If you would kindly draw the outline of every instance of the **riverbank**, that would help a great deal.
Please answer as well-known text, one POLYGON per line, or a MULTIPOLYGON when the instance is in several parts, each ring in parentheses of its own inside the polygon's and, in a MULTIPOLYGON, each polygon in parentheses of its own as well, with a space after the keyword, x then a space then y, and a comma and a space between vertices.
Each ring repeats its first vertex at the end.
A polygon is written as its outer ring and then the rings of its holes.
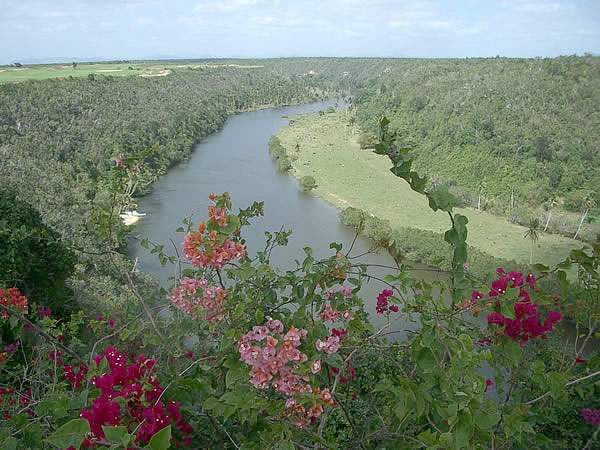
MULTIPOLYGON (((389 171, 390 163, 387 157, 375 154, 369 150, 361 150, 357 141, 358 133, 349 122, 349 113, 346 109, 335 112, 321 115, 316 113, 295 117, 288 127, 283 128, 277 135, 288 153, 292 166, 290 173, 298 179, 306 175, 314 177, 318 186, 315 190, 316 194, 339 209, 351 207, 365 211, 368 215, 387 220, 392 228, 409 228, 441 235, 449 226, 447 214, 440 212, 434 212, 429 208, 425 197, 411 190, 407 183, 396 177, 389 171)), ((495 258, 519 263, 525 265, 529 263, 531 242, 523 238, 527 228, 508 223, 500 218, 484 212, 459 208, 455 210, 469 218, 469 232, 468 245, 495 258)), ((572 249, 583 247, 580 242, 554 235, 542 234, 534 246, 534 262, 539 261, 552 265, 562 261, 572 249)), ((419 246, 415 243, 410 243, 414 248, 419 246)), ((420 261, 429 264, 433 261, 420 261)))

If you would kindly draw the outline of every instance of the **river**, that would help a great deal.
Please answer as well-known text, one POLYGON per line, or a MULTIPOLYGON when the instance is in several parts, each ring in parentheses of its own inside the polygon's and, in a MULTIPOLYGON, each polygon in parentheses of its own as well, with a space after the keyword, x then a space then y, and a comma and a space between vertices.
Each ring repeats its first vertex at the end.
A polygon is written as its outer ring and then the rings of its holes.
MULTIPOLYGON (((137 225, 135 234, 165 245, 165 251, 175 254, 171 240, 180 251, 183 234, 175 231, 182 223, 182 218, 191 217, 195 223, 206 219, 209 193, 230 192, 234 210, 247 207, 254 201, 264 201, 264 217, 254 219, 251 226, 242 230, 250 256, 263 249, 265 241, 264 231, 276 232, 283 228, 293 230, 288 247, 276 249, 272 254, 272 263, 283 270, 295 268, 295 259, 302 261, 306 255, 302 249, 307 246, 312 247, 316 258, 332 255, 329 245, 332 241, 344 245, 345 253, 355 238, 355 230, 340 223, 337 209, 311 193, 303 192, 294 178, 278 171, 268 152, 268 140, 290 121, 285 117, 323 110, 335 104, 335 100, 316 103, 267 109, 235 115, 229 118, 220 132, 207 138, 195 147, 189 160, 171 169, 166 176, 155 183, 151 194, 138 200, 138 211, 148 213, 137 225)), ((177 272, 174 266, 162 267, 156 256, 135 242, 130 242, 130 255, 137 260, 139 269, 156 277, 166 289, 170 286, 168 278, 177 272)), ((384 318, 375 314, 376 296, 385 286, 382 282, 372 281, 360 291, 375 326, 382 325, 384 318)), ((389 266, 395 265, 387 251, 380 250, 378 254, 369 254, 359 259, 362 263, 389 266)), ((359 235, 349 256, 366 253, 373 245, 373 241, 359 235)), ((431 280, 438 274, 419 265, 420 270, 414 275, 431 280)), ((373 269, 372 274, 381 278, 387 272, 382 269, 373 269)), ((415 324, 404 323, 402 327, 414 330, 415 324)))

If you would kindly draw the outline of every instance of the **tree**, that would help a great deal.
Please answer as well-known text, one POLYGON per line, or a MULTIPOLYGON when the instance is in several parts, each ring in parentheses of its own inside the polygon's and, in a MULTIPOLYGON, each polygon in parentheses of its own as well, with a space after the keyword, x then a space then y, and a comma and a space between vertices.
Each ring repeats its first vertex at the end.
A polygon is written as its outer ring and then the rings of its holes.
POLYGON ((527 238, 531 240, 530 265, 533 263, 533 256, 534 244, 539 238, 539 221, 536 217, 536 219, 531 219, 528 228, 524 234, 524 238, 527 239, 527 238))
POLYGON ((3 256, 0 260, 0 287, 16 287, 36 302, 50 308, 59 316, 71 312, 75 304, 72 293, 65 281, 73 273, 76 260, 75 255, 63 245, 57 232, 43 223, 39 213, 31 206, 17 197, 13 191, 0 189, 0 251, 3 256))
POLYGON ((77 68, 77 63, 74 61, 72 64, 72 68, 75 69, 77 68))
POLYGON ((482 179, 479 181, 478 190, 478 211, 482 210, 481 209, 481 200, 482 192, 485 190, 486 186, 482 179))
POLYGON ((546 223, 543 231, 546 232, 548 228, 550 221, 551 221, 552 211, 554 207, 558 206, 558 200, 556 196, 552 194, 552 196, 549 200, 545 206, 548 208, 548 215, 546 223))
POLYGON ((535 142, 535 156, 537 162, 550 161, 552 160, 552 151, 550 147, 548 138, 545 136, 537 136, 535 142))
POLYGON ((303 176, 299 181, 300 186, 302 187, 304 191, 309 191, 317 187, 316 181, 313 176, 308 175, 307 176, 303 176))
POLYGON ((583 223, 590 209, 594 207, 596 204, 596 198, 595 193, 591 192, 586 195, 586 197, 584 203, 584 212, 582 216, 577 230, 573 238, 573 239, 577 239, 577 237, 579 234, 583 223))

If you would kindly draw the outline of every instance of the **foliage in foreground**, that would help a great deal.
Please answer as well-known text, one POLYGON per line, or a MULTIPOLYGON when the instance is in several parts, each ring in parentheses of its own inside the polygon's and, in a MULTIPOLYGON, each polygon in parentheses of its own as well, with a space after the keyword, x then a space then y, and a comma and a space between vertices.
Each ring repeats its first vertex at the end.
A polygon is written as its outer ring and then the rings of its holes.
MULTIPOLYGON (((233 214, 229 195, 211 195, 208 220, 197 224, 184 221, 183 258, 177 262, 187 264, 170 295, 158 305, 147 304, 114 248, 105 250, 124 277, 139 306, 106 316, 72 315, 70 321, 56 320, 44 305, 33 305, 15 289, 0 292, 1 326, 15 337, 0 356, 1 406, 4 420, 0 429, 2 448, 74 447, 149 448, 189 447, 258 448, 518 448, 571 447, 590 448, 598 442, 597 391, 600 357, 585 358, 584 353, 599 325, 600 242, 594 245, 592 254, 576 250, 556 269, 535 265, 536 274, 499 270, 490 287, 473 277, 467 263, 467 218, 453 212, 454 197, 444 190, 425 193, 425 180, 412 170, 410 152, 397 148, 383 121, 377 152, 390 156, 395 174, 426 195, 432 208, 447 212, 452 226, 443 237, 452 249, 450 280, 431 284, 411 278, 404 265, 389 269, 377 299, 361 299, 359 288, 373 277, 350 250, 334 243, 329 257, 317 261, 309 247, 295 269, 282 272, 271 266, 269 258, 273 247, 286 245, 289 232, 266 233, 265 249, 249 257, 239 231, 263 211, 261 202, 233 214), (561 301, 572 290, 586 305, 573 315, 583 336, 569 346, 548 345, 562 320, 561 301), (560 282, 562 297, 540 291, 538 279, 554 273, 560 282), (570 404, 581 408, 565 410, 575 426, 556 430, 556 410, 570 404), (574 263, 579 269, 579 284, 569 285, 565 271, 574 263), (375 304, 375 314, 367 315, 368 304, 375 304), (382 326, 374 327, 375 317, 382 318, 382 326), (575 391, 581 401, 571 400, 575 391)), ((129 178, 131 172, 118 165, 114 174, 129 178)), ((166 264, 162 245, 153 249, 166 264)), ((121 160, 126 168, 135 161, 121 160)), ((119 223, 105 222, 107 229, 119 223)))

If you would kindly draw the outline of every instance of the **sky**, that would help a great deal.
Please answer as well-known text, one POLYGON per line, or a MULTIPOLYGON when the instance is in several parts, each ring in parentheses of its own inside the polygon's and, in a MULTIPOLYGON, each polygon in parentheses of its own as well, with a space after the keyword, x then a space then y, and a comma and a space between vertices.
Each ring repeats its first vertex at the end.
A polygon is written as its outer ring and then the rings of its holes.
POLYGON ((487 56, 542 57, 590 53, 600 54, 600 0, 242 0, 0 0, 0 64, 50 62, 71 59, 79 61, 94 60, 134 59, 329 56, 427 57, 483 57, 487 56))

